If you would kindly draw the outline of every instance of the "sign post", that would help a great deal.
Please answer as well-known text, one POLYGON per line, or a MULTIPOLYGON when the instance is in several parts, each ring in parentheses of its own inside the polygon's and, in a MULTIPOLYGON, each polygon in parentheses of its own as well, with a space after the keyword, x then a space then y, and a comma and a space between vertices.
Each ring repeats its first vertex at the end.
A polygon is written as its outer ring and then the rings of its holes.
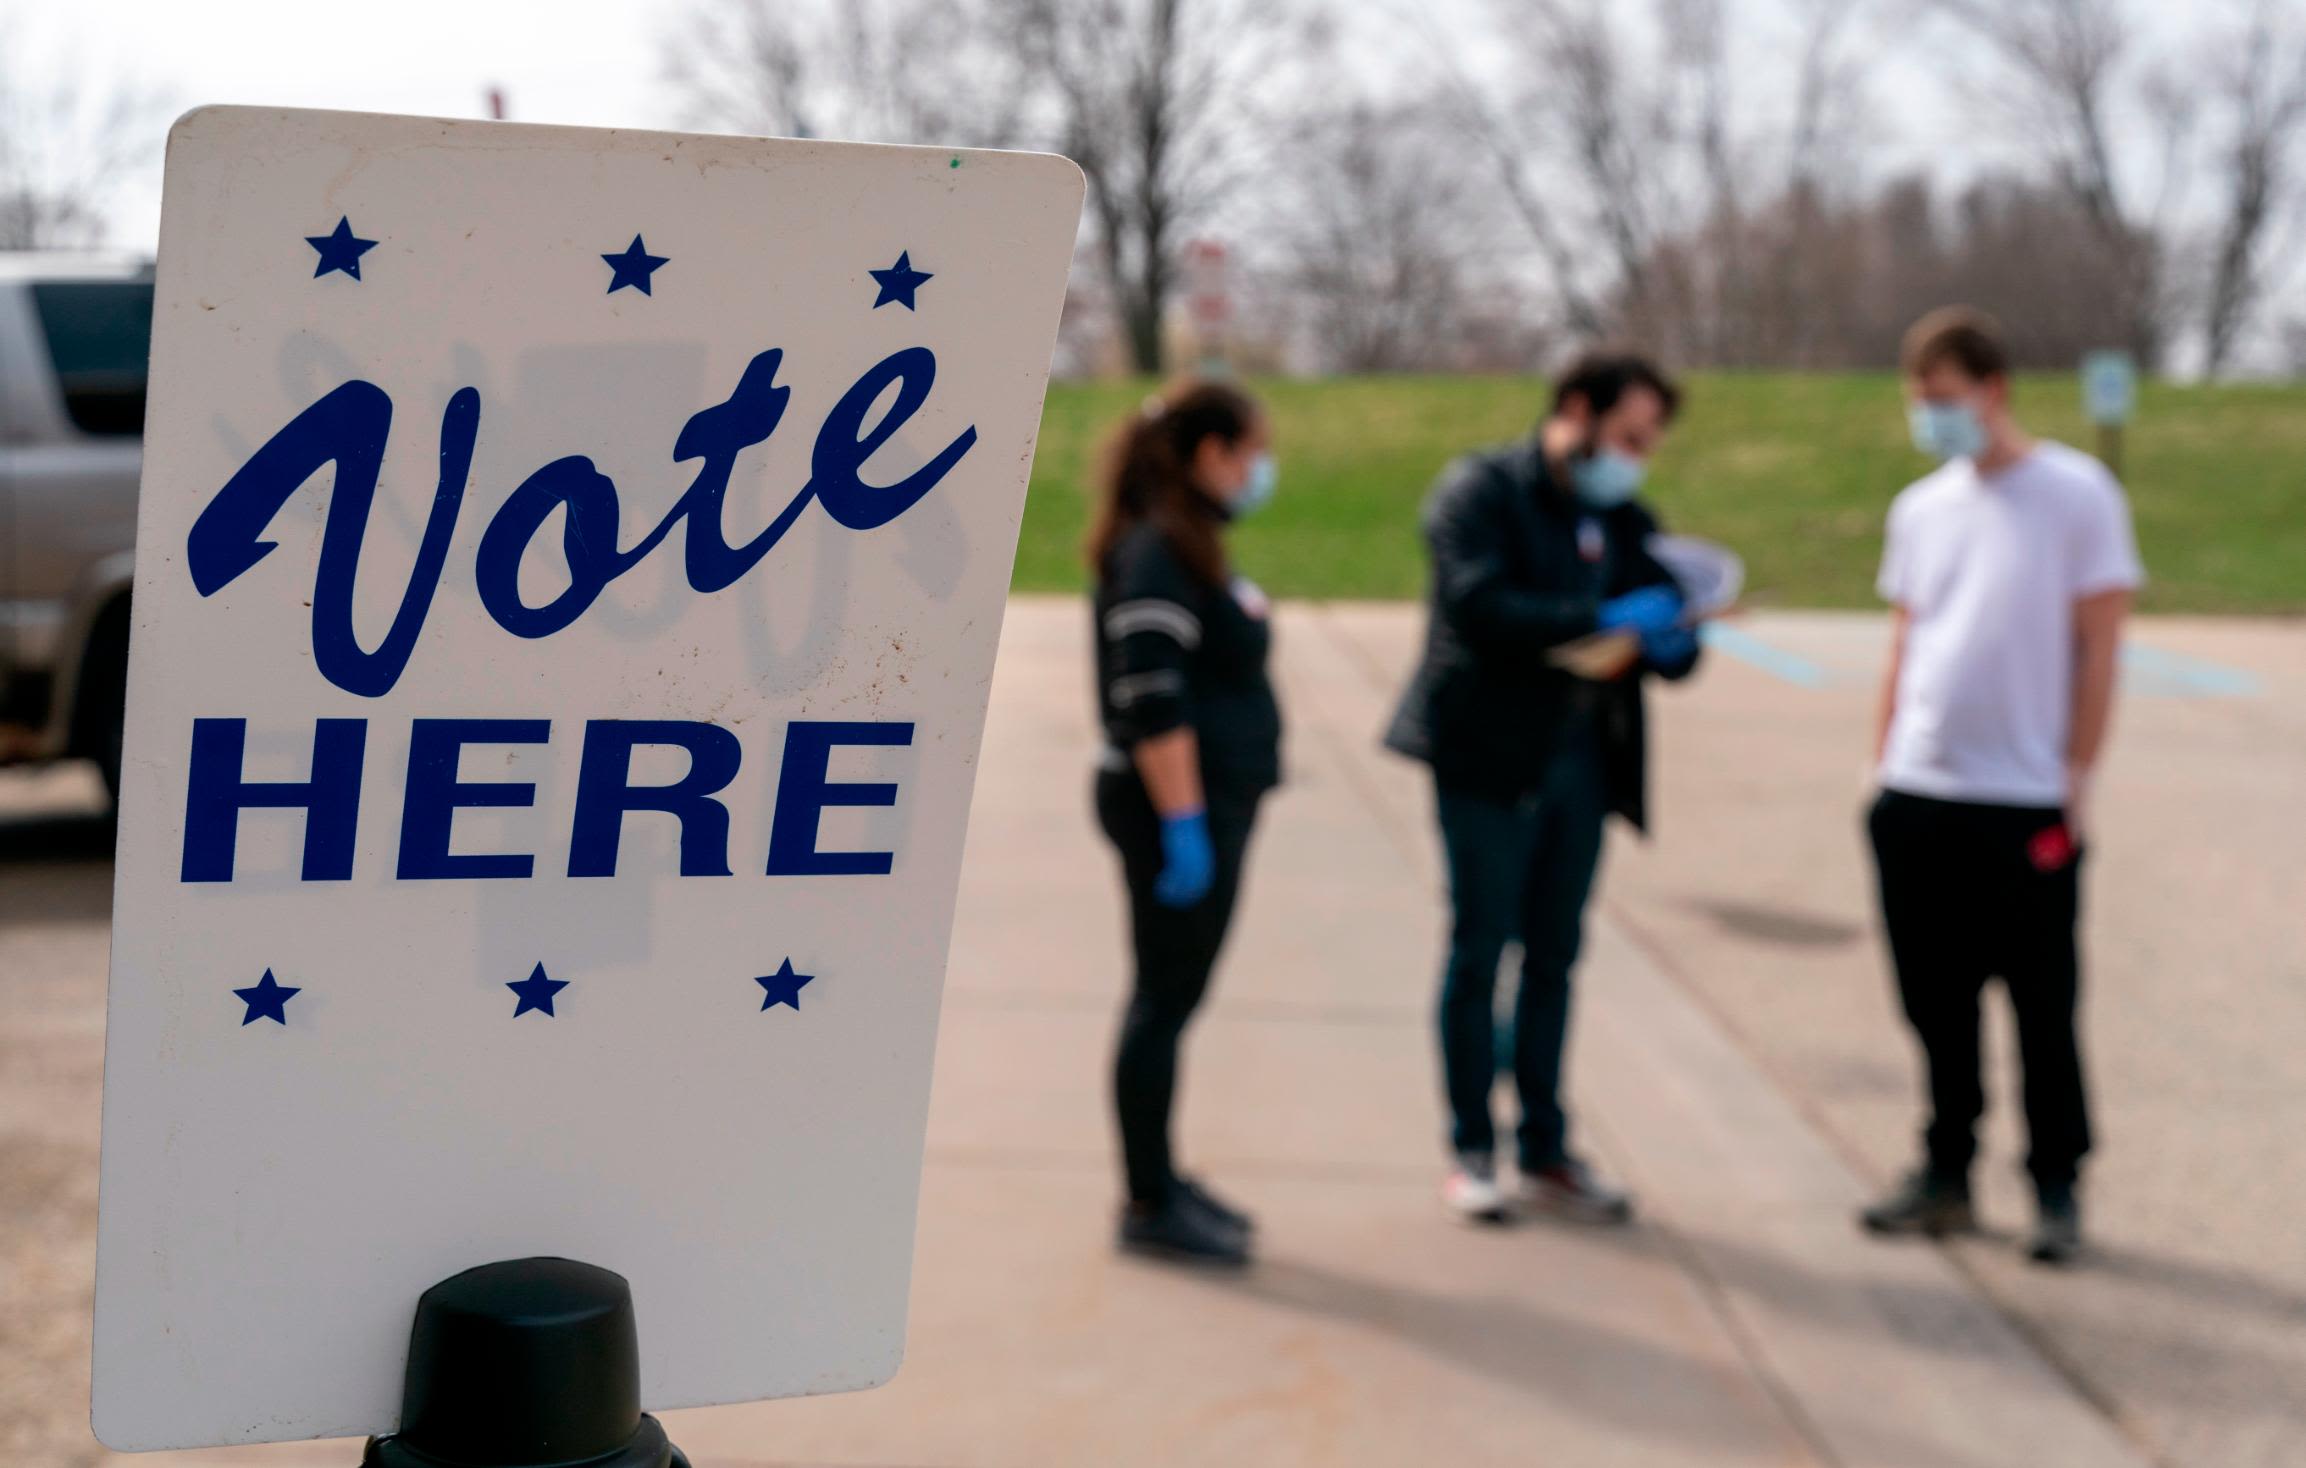
POLYGON ((1227 370, 1226 337, 1232 314, 1228 253, 1223 243, 1209 238, 1192 241, 1185 251, 1189 307, 1202 373, 1221 374, 1227 370))
POLYGON ((2121 474, 2124 430, 2134 413, 2136 393, 2136 369, 2132 358, 2122 350, 2099 350, 2087 354, 2082 361, 2081 376, 2084 412, 2097 429, 2099 457, 2118 478, 2121 474))
POLYGON ((394 1432, 418 1296, 481 1265, 557 1259, 630 1282, 637 1411, 863 1388, 887 1379, 901 1356, 932 1049, 975 758, 1081 195, 1079 172, 1056 157, 217 107, 181 119, 169 140, 137 566, 107 1045, 93 1419, 107 1445, 136 1450, 394 1432))

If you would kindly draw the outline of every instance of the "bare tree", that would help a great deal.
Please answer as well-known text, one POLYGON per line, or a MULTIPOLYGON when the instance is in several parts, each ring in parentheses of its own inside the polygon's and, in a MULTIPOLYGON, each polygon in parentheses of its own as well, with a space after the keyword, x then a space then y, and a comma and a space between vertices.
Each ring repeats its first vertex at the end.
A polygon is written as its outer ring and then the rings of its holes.
MULTIPOLYGON (((1505 201, 1543 264, 1564 323, 1576 336, 1649 335, 1656 322, 1647 272, 1659 230, 1656 205, 1677 193, 1657 169, 1657 145, 1673 124, 1672 84, 1649 81, 1655 69, 1621 30, 1628 25, 1599 0, 1491 0, 1494 49, 1512 58, 1503 79, 1478 78, 1467 66, 1467 53, 1484 45, 1407 15, 1402 18, 1423 33, 1441 74, 1440 87, 1458 128, 1489 166, 1505 201)), ((1718 0, 1654 0, 1636 14, 1645 22, 1658 5, 1715 12, 1718 0)))
POLYGON ((1511 102, 1493 98, 1487 89, 1467 73, 1453 47, 1441 41, 1432 27, 1419 27, 1405 18, 1404 23, 1424 34, 1441 77, 1438 84, 1439 107, 1482 158, 1511 215, 1526 234, 1547 275, 1547 283, 1563 325, 1575 336, 1585 340, 1604 335, 1608 329, 1603 306, 1573 240, 1574 228, 1566 211, 1558 206, 1532 171, 1528 137, 1511 102))
MULTIPOLYGON (((2121 169, 2111 124, 2122 104, 2121 87, 2135 37, 2117 0, 1937 0, 1938 5, 1992 47, 2014 89, 2014 105, 2005 109, 2015 142, 2043 157, 2051 175, 2074 200, 2091 226, 2095 248, 2110 265, 2117 296, 2114 306, 2127 345, 2145 361, 2158 358, 2166 337, 2161 290, 2160 205, 2145 210, 2136 205, 2121 169)), ((2157 112, 2166 137, 2165 156, 2174 156, 2192 113, 2186 107, 2166 105, 2178 94, 2166 93, 2157 112)), ((2166 171, 2160 185, 2167 201, 2175 175, 2166 171)))
POLYGON ((1805 196, 1793 188, 1746 206, 1734 220, 1711 219, 1659 242, 1650 275, 1679 289, 1684 281, 1699 283, 1686 307, 1678 296, 1666 300, 1674 315, 1714 313, 1749 325, 1726 359, 1700 356, 1701 336, 1684 349, 1692 362, 1836 369, 1892 366, 1904 327, 1925 310, 1955 300, 1970 302, 2004 317, 2015 359, 2022 367, 2064 367, 2106 340, 2107 302, 2117 290, 2112 267, 2093 247, 2095 226, 2069 193, 2055 183, 2021 176, 1993 175, 1952 196, 1942 195, 1928 177, 1915 174, 1865 194, 1805 196), (1715 300, 1704 263, 1723 254, 1722 231, 1737 229, 1742 248, 1755 259, 1789 259, 1800 239, 1788 296, 1762 275, 1749 301, 1715 300))
POLYGON ((1838 189, 1846 184, 1863 137, 1869 66, 1877 51, 1863 44, 1870 19, 1869 0, 1795 0, 1796 35, 1793 99, 1783 175, 1786 212, 1784 237, 1770 255, 1768 316, 1786 327, 1780 363, 1811 366, 1819 355, 1824 322, 1807 304, 1817 294, 1807 287, 1826 276, 1828 289, 1848 281, 1850 256, 1825 237, 1819 226, 1838 189))
POLYGON ((1268 231, 1281 256, 1285 281, 1298 302, 1324 367, 1351 372, 1417 370, 1455 364, 1464 334, 1469 242, 1478 238, 1483 221, 1449 132, 1438 126, 1431 110, 1417 106, 1379 107, 1364 103, 1302 119, 1291 137, 1289 187, 1274 195, 1268 231))
POLYGON ((1673 185, 1666 177, 1667 101, 1641 85, 1644 68, 1628 51, 1610 9, 1594 0, 1507 0, 1530 91, 1517 109, 1563 142, 1569 166, 1580 182, 1590 221, 1612 265, 1626 333, 1651 339, 1659 327, 1647 259, 1660 234, 1657 219, 1673 185))
POLYGON ((1012 51, 996 44, 980 6, 949 0, 694 0, 664 41, 664 73, 693 124, 776 136, 992 146, 1016 141, 1024 104, 1020 62, 1012 51))
POLYGON ((695 123, 792 136, 1048 146, 1073 158, 1087 174, 1092 256, 1104 278, 1094 296, 1110 302, 1139 371, 1159 371, 1164 323, 1184 238, 1239 175, 1244 150, 1246 82, 1281 23, 1273 0, 762 0, 693 0, 665 47, 665 73, 695 123))
POLYGON ((1781 189, 1810 198, 1846 172, 1862 131, 1849 125, 1868 62, 1860 22, 1868 0, 1789 0, 1796 45, 1760 48, 1756 65, 1736 47, 1754 11, 1731 0, 1490 0, 1490 16, 1511 66, 1484 81, 1470 70, 1470 49, 1427 28, 1461 132, 1489 164, 1549 281, 1565 326, 1577 337, 1625 337, 1694 361, 1773 361, 1792 348, 1787 318, 1799 296, 1805 241, 1781 228, 1803 216, 1778 209, 1781 189), (1766 122, 1773 89, 1792 98, 1792 117, 1783 129, 1766 122), (1772 212, 1767 226, 1749 227, 1746 215, 1760 207, 1772 212))
POLYGON ((2229 366, 2252 311, 2266 290, 2267 234, 2300 189, 2301 154, 2306 154, 2306 31, 2292 10, 2285 25, 2270 0, 2259 0, 2239 34, 2220 39, 2211 56, 2212 94, 2229 120, 2215 152, 2226 194, 2215 236, 2204 314, 2205 369, 2215 375, 2229 366))
POLYGON ((1731 133, 1732 111, 1728 17, 1725 0, 1658 0, 1658 16, 1668 68, 1671 110, 1663 129, 1666 137, 1680 142, 1688 153, 1690 182, 1700 217, 1709 223, 1721 248, 1702 264, 1706 282, 1682 281, 1680 295, 1702 290, 1720 308, 1689 319, 1685 331, 1698 339, 1698 351, 1706 361, 1733 361, 1753 333, 1746 308, 1754 304, 1754 262, 1742 224, 1746 171, 1731 133))
POLYGON ((1274 60, 1291 19, 1285 7, 1257 0, 991 0, 1003 34, 1039 86, 1046 140, 1083 168, 1093 247, 1136 371, 1154 373, 1164 365, 1163 328, 1176 285, 1180 244, 1242 178, 1257 117, 1251 84, 1274 60))
POLYGON ((86 81, 70 63, 54 67, 45 82, 34 82, 25 48, 0 24, 0 249, 83 248, 100 243, 105 235, 105 207, 113 192, 156 159, 164 133, 165 102, 160 96, 127 79, 104 84, 86 81))
MULTIPOLYGON (((1981 307, 2003 320, 2014 359, 2022 366, 2070 369, 2086 351, 2106 345, 2108 329, 2124 324, 2108 307, 2134 286, 2133 262, 2092 245, 2101 239, 2102 223, 2064 187, 2027 177, 1996 176, 1982 180, 1962 193, 1941 229, 1936 255, 1938 304, 1957 299, 1981 307)), ((1915 315, 1922 307, 1917 289, 1908 285, 1915 315)))
POLYGON ((1867 58, 1854 43, 1860 34, 1869 0, 1797 0, 1793 7, 1797 25, 1796 66, 1791 130, 1786 150, 1785 185, 1793 195, 1815 197, 1828 187, 1860 133, 1855 120, 1863 99, 1867 58))

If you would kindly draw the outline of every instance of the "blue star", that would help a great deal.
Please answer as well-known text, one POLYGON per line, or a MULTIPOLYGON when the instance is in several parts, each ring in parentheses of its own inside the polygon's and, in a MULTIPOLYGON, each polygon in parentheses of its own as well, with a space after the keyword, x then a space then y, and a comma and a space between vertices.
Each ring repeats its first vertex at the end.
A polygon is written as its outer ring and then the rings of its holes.
POLYGON ((267 1018, 285 1026, 285 1006, 288 1000, 301 991, 299 987, 280 985, 268 968, 257 985, 232 991, 247 1007, 241 1024, 245 1026, 261 1018, 267 1018))
POLYGON ((895 265, 887 270, 873 270, 869 273, 879 285, 879 293, 874 304, 874 310, 892 302, 903 305, 907 310, 916 310, 914 294, 924 283, 934 278, 932 274, 916 270, 910 266, 909 251, 901 253, 895 265))
POLYGON ((558 991, 569 986, 569 982, 550 979, 539 962, 528 979, 518 982, 508 982, 505 986, 520 997, 514 1014, 516 1018, 532 1010, 540 1011, 549 1017, 555 1017, 554 998, 558 991))
POLYGON ((339 223, 329 235, 305 238, 320 255, 314 273, 314 279, 336 270, 341 271, 356 281, 361 279, 359 258, 378 243, 374 240, 358 238, 353 234, 347 217, 341 215, 339 223))
POLYGON ((628 286, 636 287, 643 295, 651 295, 651 274, 670 258, 647 254, 641 235, 636 234, 626 251, 616 254, 604 254, 600 257, 612 267, 613 275, 607 294, 628 286))
POLYGON ((764 989, 765 996, 761 1008, 764 1012, 775 1005, 784 1004, 798 1010, 800 990, 813 981, 815 976, 796 973, 789 958, 782 961, 775 975, 756 977, 754 981, 764 989))

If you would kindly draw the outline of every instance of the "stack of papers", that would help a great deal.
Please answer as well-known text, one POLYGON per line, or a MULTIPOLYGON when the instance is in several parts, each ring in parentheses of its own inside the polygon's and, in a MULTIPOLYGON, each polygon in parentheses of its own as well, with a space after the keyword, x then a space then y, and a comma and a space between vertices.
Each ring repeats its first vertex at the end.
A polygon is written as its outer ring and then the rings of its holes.
MULTIPOLYGON (((1645 548, 1676 580, 1686 605, 1683 623, 1688 626, 1732 611, 1742 589, 1744 570, 1742 560, 1726 547, 1694 537, 1660 534, 1649 538, 1645 548)), ((1548 656, 1551 663, 1581 678, 1605 682, 1625 675, 1639 656, 1639 638, 1635 633, 1620 630, 1593 634, 1555 647, 1548 656)))
POLYGON ((1742 590, 1744 571, 1742 560, 1726 547, 1691 536, 1651 535, 1645 548, 1676 580, 1687 605, 1684 624, 1691 624, 1730 612, 1742 590))

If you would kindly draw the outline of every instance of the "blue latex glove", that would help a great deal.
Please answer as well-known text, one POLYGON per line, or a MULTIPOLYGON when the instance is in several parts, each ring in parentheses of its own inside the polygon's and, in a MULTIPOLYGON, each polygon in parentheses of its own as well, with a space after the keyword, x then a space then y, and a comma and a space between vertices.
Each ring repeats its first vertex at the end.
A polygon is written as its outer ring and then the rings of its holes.
POLYGON ((1163 866, 1154 885, 1154 898, 1166 907, 1181 908, 1193 907, 1208 895, 1215 877, 1215 855, 1205 810, 1195 810, 1164 817, 1161 823, 1163 866))
POLYGON ((1696 659, 1700 647, 1696 629, 1677 625, 1662 632, 1641 634, 1641 645, 1644 658, 1653 668, 1678 670, 1686 667, 1696 659))
POLYGON ((1677 589, 1662 585, 1652 585, 1625 594, 1602 604, 1598 614, 1598 626, 1605 631, 1623 629, 1634 631, 1648 637, 1676 629, 1685 605, 1677 589))

